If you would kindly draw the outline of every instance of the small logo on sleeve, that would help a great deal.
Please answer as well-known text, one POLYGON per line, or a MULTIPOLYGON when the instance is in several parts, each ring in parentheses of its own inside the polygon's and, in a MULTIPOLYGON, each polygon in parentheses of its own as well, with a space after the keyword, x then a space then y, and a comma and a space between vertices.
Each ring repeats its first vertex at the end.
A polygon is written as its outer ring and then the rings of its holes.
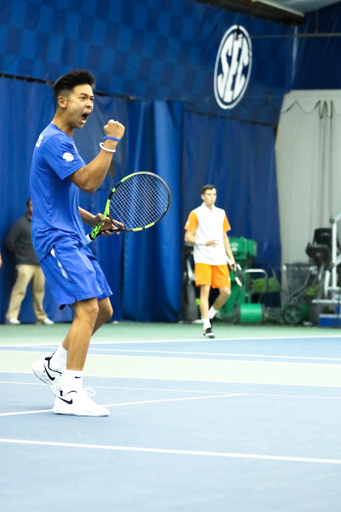
POLYGON ((43 136, 41 133, 36 144, 36 147, 39 147, 42 141, 43 137, 43 136))
POLYGON ((63 159, 68 162, 72 162, 74 160, 74 156, 71 153, 67 152, 63 154, 63 159))

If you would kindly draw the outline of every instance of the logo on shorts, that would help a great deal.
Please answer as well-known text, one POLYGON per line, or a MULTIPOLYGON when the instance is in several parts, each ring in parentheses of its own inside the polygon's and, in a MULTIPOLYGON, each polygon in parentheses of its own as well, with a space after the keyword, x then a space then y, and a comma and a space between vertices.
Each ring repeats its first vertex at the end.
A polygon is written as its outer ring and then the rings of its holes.
POLYGON ((67 152, 63 154, 63 159, 68 162, 72 162, 74 160, 74 156, 71 153, 67 152))
POLYGON ((252 58, 252 49, 251 40, 246 30, 242 26, 233 25, 224 35, 220 44, 216 60, 214 74, 214 92, 216 100, 220 107, 224 109, 230 109, 234 108, 243 96, 247 88, 251 72, 252 58))

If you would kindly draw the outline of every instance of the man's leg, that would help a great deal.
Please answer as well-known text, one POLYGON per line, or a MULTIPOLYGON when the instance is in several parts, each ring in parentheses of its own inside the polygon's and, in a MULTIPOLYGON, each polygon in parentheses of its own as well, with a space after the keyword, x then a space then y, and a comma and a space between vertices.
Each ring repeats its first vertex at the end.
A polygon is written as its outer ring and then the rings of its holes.
POLYGON ((90 400, 82 386, 83 369, 85 362, 91 336, 112 314, 112 309, 108 299, 104 299, 98 302, 97 296, 109 297, 111 292, 104 275, 93 255, 89 249, 80 247, 71 240, 64 244, 54 247, 54 252, 50 254, 40 263, 58 305, 73 304, 74 314, 74 320, 66 337, 53 355, 33 363, 32 368, 37 377, 48 385, 52 391, 58 398, 55 402, 54 412, 64 414, 104 416, 109 414, 109 410, 98 406, 90 400), (63 395, 70 392, 74 393, 74 398, 67 401, 63 399, 63 395), (91 293, 93 297, 74 302, 75 295, 88 297, 91 293))
POLYGON ((228 287, 222 287, 224 288, 219 288, 219 292, 220 292, 214 303, 211 307, 208 313, 210 320, 214 318, 218 311, 226 302, 230 296, 231 294, 231 289, 228 287))
MULTIPOLYGON (((33 370, 39 378, 49 385, 53 392, 57 397, 64 381, 64 376, 66 368, 72 371, 81 371, 84 365, 91 336, 105 323, 111 318, 113 312, 109 298, 106 298, 100 301, 96 299, 90 299, 86 301, 76 302, 73 307, 75 312, 74 319, 68 334, 52 356, 36 362, 32 365, 33 370), (80 358, 75 361, 72 348, 69 356, 70 346, 75 346, 77 355, 80 358), (79 354, 77 347, 79 344, 78 339, 80 339, 80 346, 79 354), (73 363, 77 363, 75 367, 73 363), (98 311, 97 315, 94 314, 98 311)), ((79 374, 73 376, 78 378, 78 384, 82 384, 79 374)))
POLYGON ((63 348, 67 351, 67 361, 66 368, 69 370, 73 370, 82 371, 84 367, 86 358, 91 336, 93 332, 99 311, 99 306, 96 298, 86 300, 77 302, 73 304, 74 318, 70 329, 62 344, 63 348))
MULTIPOLYGON (((64 340, 52 356, 50 362, 50 367, 54 370, 63 371, 66 369, 67 355, 69 345, 70 335, 70 330, 69 332, 64 340)), ((98 301, 98 313, 96 319, 95 324, 92 331, 92 335, 104 324, 112 317, 113 311, 109 298, 105 298, 105 299, 98 301)))
MULTIPOLYGON (((67 357, 65 375, 61 390, 55 401, 53 412, 59 414, 89 416, 109 416, 109 410, 96 404, 90 398, 88 394, 82 387, 83 370, 86 359, 91 336, 95 328, 100 309, 96 298, 86 300, 77 302, 73 305, 74 313, 74 319, 67 335, 62 344, 63 349, 67 352, 67 357)), ((107 308, 102 306, 101 318, 98 322, 103 322, 105 310, 108 314, 107 308)))
POLYGON ((107 322, 109 321, 113 314, 113 309, 111 305, 110 299, 108 297, 98 302, 99 310, 94 328, 92 334, 96 334, 94 333, 103 325, 107 322))
POLYGON ((209 311, 209 318, 212 319, 214 318, 218 311, 225 303, 231 295, 231 283, 229 271, 227 265, 217 265, 212 267, 212 286, 215 288, 219 288, 220 293, 212 306, 209 311))
POLYGON ((214 335, 212 331, 211 324, 209 317, 209 296, 211 285, 200 285, 200 310, 203 323, 203 328, 204 330, 203 335, 208 338, 214 338, 214 335))
POLYGON ((33 305, 36 320, 41 322, 47 319, 47 315, 44 311, 43 306, 44 292, 45 278, 40 266, 36 265, 34 270, 33 277, 31 283, 32 287, 33 305))
MULTIPOLYGON (((72 371, 82 372, 85 362, 90 340, 96 321, 99 309, 98 302, 96 298, 86 300, 77 302, 73 305, 74 313, 74 318, 70 328, 64 340, 52 356, 39 360, 32 365, 32 368, 37 377, 47 384, 55 395, 58 396, 62 387, 64 380, 65 370, 68 369, 72 371)), ((81 384, 82 380, 77 373, 77 384, 81 384)))
POLYGON ((28 284, 32 278, 33 272, 31 265, 17 265, 16 269, 17 271, 17 276, 11 293, 9 305, 8 310, 6 314, 6 319, 10 324, 10 320, 17 320, 22 302, 25 296, 28 284))
POLYGON ((200 288, 200 310, 202 319, 208 319, 209 303, 209 295, 211 286, 209 285, 201 285, 200 288))

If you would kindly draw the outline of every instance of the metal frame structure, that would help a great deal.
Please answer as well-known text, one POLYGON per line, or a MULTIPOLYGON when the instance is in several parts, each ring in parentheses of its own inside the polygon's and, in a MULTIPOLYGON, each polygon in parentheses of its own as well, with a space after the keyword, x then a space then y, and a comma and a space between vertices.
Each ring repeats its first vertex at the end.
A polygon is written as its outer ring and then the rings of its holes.
POLYGON ((341 263, 341 253, 338 244, 338 224, 341 220, 341 211, 330 218, 330 223, 332 231, 332 236, 331 259, 330 266, 325 273, 323 291, 323 298, 312 299, 312 302, 316 304, 327 305, 338 305, 341 301, 341 287, 337 285, 338 277, 337 268, 341 263))

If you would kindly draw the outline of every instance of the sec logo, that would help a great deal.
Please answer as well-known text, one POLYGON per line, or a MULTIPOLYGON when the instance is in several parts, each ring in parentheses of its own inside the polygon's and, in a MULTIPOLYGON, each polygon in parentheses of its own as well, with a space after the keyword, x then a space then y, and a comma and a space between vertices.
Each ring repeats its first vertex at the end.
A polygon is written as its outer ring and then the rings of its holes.
POLYGON ((251 40, 246 30, 242 26, 233 25, 224 35, 220 44, 216 60, 214 74, 214 92, 216 100, 220 107, 224 109, 230 109, 234 108, 243 96, 247 87, 250 77, 252 62, 252 49, 251 40))

